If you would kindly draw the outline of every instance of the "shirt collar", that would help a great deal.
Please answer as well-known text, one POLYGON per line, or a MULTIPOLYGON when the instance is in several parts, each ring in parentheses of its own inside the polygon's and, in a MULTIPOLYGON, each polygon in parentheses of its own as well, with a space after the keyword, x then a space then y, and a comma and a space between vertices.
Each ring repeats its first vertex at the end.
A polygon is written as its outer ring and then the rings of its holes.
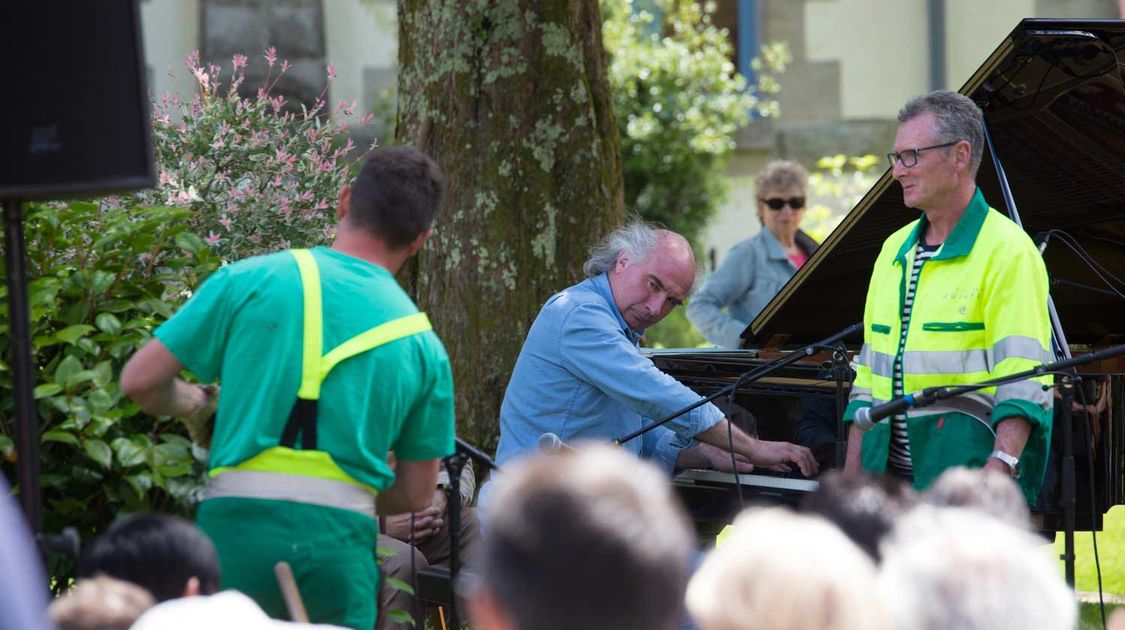
POLYGON ((622 330, 633 343, 637 343, 642 336, 644 331, 632 329, 627 323, 616 305, 607 274, 603 272, 588 279, 586 282, 590 283, 594 290, 606 303, 609 309, 613 314, 622 330))
MULTIPOLYGON (((969 255, 990 208, 984 199, 982 191, 978 187, 965 211, 946 240, 930 260, 939 260, 965 256, 969 255)), ((894 260, 905 265, 906 254, 916 247, 922 234, 928 225, 925 213, 923 213, 915 227, 900 248, 894 260)))
POLYGON ((776 237, 768 228, 763 225, 760 231, 760 237, 765 244, 767 252, 769 258, 775 260, 788 260, 787 254, 776 237))

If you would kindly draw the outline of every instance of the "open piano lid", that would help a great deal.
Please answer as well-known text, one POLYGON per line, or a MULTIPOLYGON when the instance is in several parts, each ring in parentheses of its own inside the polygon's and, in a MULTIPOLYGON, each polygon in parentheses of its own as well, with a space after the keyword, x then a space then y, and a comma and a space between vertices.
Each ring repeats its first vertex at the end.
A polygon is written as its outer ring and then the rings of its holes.
MULTIPOLYGON (((1122 83, 1122 62, 1125 58, 1125 20, 1023 19, 960 90, 980 104, 1025 229, 1034 239, 1054 228, 1073 236, 1090 255, 1118 278, 1125 278, 1125 90, 1122 83)), ((868 280, 882 242, 894 231, 918 217, 919 213, 903 206, 901 188, 887 171, 804 265, 742 334, 744 347, 789 347, 813 342, 862 319, 868 280)), ((1109 291, 1107 285, 1058 237, 1052 236, 1044 255, 1059 316, 1070 345, 1112 343, 1125 333, 1125 300, 1109 291)), ((986 145, 977 180, 989 205, 1009 215, 991 157, 986 145)))

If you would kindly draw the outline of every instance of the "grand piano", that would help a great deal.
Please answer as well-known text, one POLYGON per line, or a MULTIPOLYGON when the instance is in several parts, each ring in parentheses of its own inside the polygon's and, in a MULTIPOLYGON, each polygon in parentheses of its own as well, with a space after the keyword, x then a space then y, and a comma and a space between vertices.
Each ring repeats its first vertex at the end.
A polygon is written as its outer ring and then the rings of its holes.
MULTIPOLYGON (((1062 339, 1075 357, 1125 340, 1125 86, 1125 21, 1025 19, 1019 23, 960 90, 981 105, 990 137, 977 181, 991 207, 1018 219, 1032 238, 1042 244, 1062 339)), ((743 333, 743 350, 670 350, 649 354, 659 367, 702 394, 713 393, 748 370, 861 321, 869 275, 883 239, 918 215, 903 206, 901 188, 887 171, 808 261, 743 333)), ((1080 367, 1085 404, 1075 403, 1072 432, 1077 478, 1076 530, 1101 529, 1104 512, 1125 501, 1125 362, 1120 357, 1080 367)), ((803 404, 846 396, 852 375, 826 353, 818 353, 760 380, 740 386, 733 400, 756 416, 760 435, 765 439, 794 440, 794 426, 803 404)), ((688 505, 723 521, 740 505, 731 474, 688 470, 675 480, 688 505)), ((1044 531, 1062 529, 1060 470, 1062 439, 1058 405, 1047 481, 1032 514, 1044 531)), ((740 479, 747 501, 795 503, 817 480, 777 478, 757 474, 740 479)), ((852 355, 862 341, 857 334, 844 343, 852 355)))

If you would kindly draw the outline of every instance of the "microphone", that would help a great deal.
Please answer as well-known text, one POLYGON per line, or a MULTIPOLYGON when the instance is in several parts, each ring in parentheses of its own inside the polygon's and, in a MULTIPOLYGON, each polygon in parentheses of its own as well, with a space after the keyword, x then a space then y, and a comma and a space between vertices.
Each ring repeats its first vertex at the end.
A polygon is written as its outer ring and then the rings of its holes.
POLYGON ((558 453, 566 451, 573 451, 574 449, 563 441, 559 436, 552 432, 542 433, 538 441, 540 451, 544 453, 558 453))
POLYGON ((870 430, 877 423, 885 418, 898 414, 915 405, 915 398, 912 393, 883 404, 862 408, 856 411, 853 423, 862 433, 870 430))

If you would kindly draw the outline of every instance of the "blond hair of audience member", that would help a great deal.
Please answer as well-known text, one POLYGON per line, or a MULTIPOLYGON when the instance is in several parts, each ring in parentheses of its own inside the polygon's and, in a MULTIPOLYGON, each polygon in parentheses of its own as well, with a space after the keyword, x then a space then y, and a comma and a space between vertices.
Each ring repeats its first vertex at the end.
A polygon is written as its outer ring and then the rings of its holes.
POLYGON ((894 628, 904 630, 1010 630, 1014 628, 1035 628, 1039 630, 1073 630, 1077 622, 1077 605, 1043 539, 991 516, 971 509, 920 506, 901 519, 884 546, 880 586, 891 613, 894 628))
POLYGON ((995 470, 955 467, 945 471, 921 496, 923 502, 938 506, 971 508, 990 515, 1019 528, 1027 530, 1031 528, 1029 508, 1018 486, 1011 476, 995 470))
POLYGON ((772 630, 875 630, 887 627, 887 616, 875 589, 876 569, 873 561, 836 527, 819 517, 797 514, 781 508, 749 509, 736 519, 730 534, 719 548, 711 551, 688 585, 686 600, 688 611, 702 630, 748 630, 754 628, 768 628, 772 630))
POLYGON ((72 588, 49 605, 48 612, 57 630, 128 630, 141 615, 155 605, 156 601, 148 591, 133 583, 105 576, 79 579, 72 588))
POLYGON ((559 456, 533 456, 510 465, 496 484, 486 509, 488 526, 479 549, 479 582, 469 597, 477 630, 670 630, 680 626, 693 539, 686 516, 675 499, 666 476, 652 464, 607 445, 589 445, 559 456))

